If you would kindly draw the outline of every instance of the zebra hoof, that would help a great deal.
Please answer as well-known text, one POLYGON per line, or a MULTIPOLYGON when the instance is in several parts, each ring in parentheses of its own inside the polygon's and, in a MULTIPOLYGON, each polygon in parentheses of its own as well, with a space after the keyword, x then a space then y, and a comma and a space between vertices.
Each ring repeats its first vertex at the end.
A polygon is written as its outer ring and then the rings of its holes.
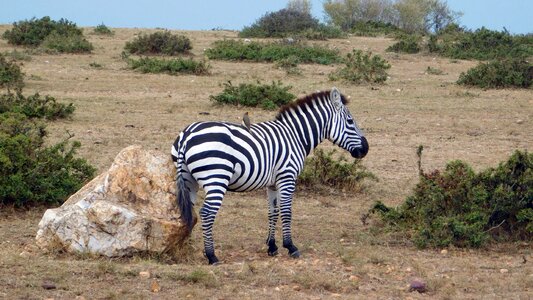
POLYGON ((278 255, 278 250, 273 250, 275 251, 268 251, 268 255, 272 257, 278 255))
POLYGON ((207 256, 209 263, 209 265, 213 265, 214 266, 220 264, 220 263, 217 257, 213 255, 214 256, 207 256))
POLYGON ((290 257, 294 258, 298 258, 300 257, 300 253, 299 250, 297 250, 291 253, 289 253, 290 257))

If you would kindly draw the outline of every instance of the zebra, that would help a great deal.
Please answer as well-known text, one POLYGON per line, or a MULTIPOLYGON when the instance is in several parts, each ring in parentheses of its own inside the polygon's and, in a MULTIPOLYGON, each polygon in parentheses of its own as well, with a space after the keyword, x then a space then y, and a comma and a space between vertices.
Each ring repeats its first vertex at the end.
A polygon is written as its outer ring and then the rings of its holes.
POLYGON ((274 120, 252 124, 249 129, 243 125, 225 122, 198 122, 188 125, 178 136, 171 148, 171 155, 177 170, 177 200, 182 220, 190 231, 197 220, 193 217, 192 210, 200 186, 205 191, 205 199, 199 213, 202 225, 204 244, 204 253, 210 265, 220 262, 215 254, 212 232, 214 220, 227 191, 239 192, 250 191, 266 187, 269 207, 268 216, 269 221, 267 242, 269 257, 279 254, 275 239, 276 222, 281 214, 283 245, 291 257, 297 258, 301 255, 291 238, 292 203, 296 180, 303 168, 304 160, 316 146, 326 139, 348 151, 354 158, 362 158, 367 154, 369 147, 367 140, 346 107, 347 99, 336 87, 329 91, 316 92, 301 98, 281 108, 274 120))

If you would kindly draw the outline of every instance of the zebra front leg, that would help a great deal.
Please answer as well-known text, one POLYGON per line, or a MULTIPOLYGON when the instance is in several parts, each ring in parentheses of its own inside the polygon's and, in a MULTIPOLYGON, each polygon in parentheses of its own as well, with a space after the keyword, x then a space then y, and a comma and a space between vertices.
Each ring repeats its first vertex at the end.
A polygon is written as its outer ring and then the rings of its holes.
POLYGON ((291 233, 292 211, 292 200, 295 189, 295 184, 294 180, 284 184, 278 188, 278 199, 280 199, 280 210, 282 225, 283 243, 283 247, 288 248, 288 253, 291 257, 296 258, 300 257, 300 253, 297 247, 293 243, 291 233))
POLYGON ((216 183, 212 185, 204 185, 204 188, 206 195, 203 206, 200 210, 200 216, 202 221, 202 225, 204 244, 204 253, 208 260, 210 265, 216 265, 219 261, 215 254, 213 235, 212 230, 216 215, 221 205, 224 196, 227 190, 227 184, 216 183))
POLYGON ((269 214, 268 212, 269 224, 268 235, 266 243, 268 246, 268 256, 274 256, 278 254, 278 248, 275 241, 275 237, 276 225, 279 215, 279 211, 277 197, 277 191, 274 187, 267 188, 267 193, 269 205, 269 214))

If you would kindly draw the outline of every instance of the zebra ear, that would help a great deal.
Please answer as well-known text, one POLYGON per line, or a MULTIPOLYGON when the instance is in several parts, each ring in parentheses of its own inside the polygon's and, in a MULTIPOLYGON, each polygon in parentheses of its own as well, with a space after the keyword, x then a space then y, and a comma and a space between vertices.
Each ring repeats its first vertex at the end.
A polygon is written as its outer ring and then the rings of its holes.
POLYGON ((330 98, 333 104, 333 105, 337 111, 342 109, 343 106, 341 94, 339 90, 335 87, 333 87, 330 94, 330 98))

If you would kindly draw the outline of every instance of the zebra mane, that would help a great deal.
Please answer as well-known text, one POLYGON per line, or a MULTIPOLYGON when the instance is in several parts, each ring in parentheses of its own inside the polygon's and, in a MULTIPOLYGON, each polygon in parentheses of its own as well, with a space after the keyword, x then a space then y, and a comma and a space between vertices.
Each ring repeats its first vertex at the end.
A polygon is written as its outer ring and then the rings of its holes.
MULTIPOLYGON (((295 101, 281 107, 276 116, 276 119, 279 120, 281 119, 283 114, 288 111, 292 109, 296 109, 301 106, 303 106, 312 102, 316 99, 329 99, 331 90, 327 90, 325 91, 319 91, 299 98, 295 101)), ((343 104, 345 105, 348 103, 348 99, 341 93, 341 99, 343 104)))

